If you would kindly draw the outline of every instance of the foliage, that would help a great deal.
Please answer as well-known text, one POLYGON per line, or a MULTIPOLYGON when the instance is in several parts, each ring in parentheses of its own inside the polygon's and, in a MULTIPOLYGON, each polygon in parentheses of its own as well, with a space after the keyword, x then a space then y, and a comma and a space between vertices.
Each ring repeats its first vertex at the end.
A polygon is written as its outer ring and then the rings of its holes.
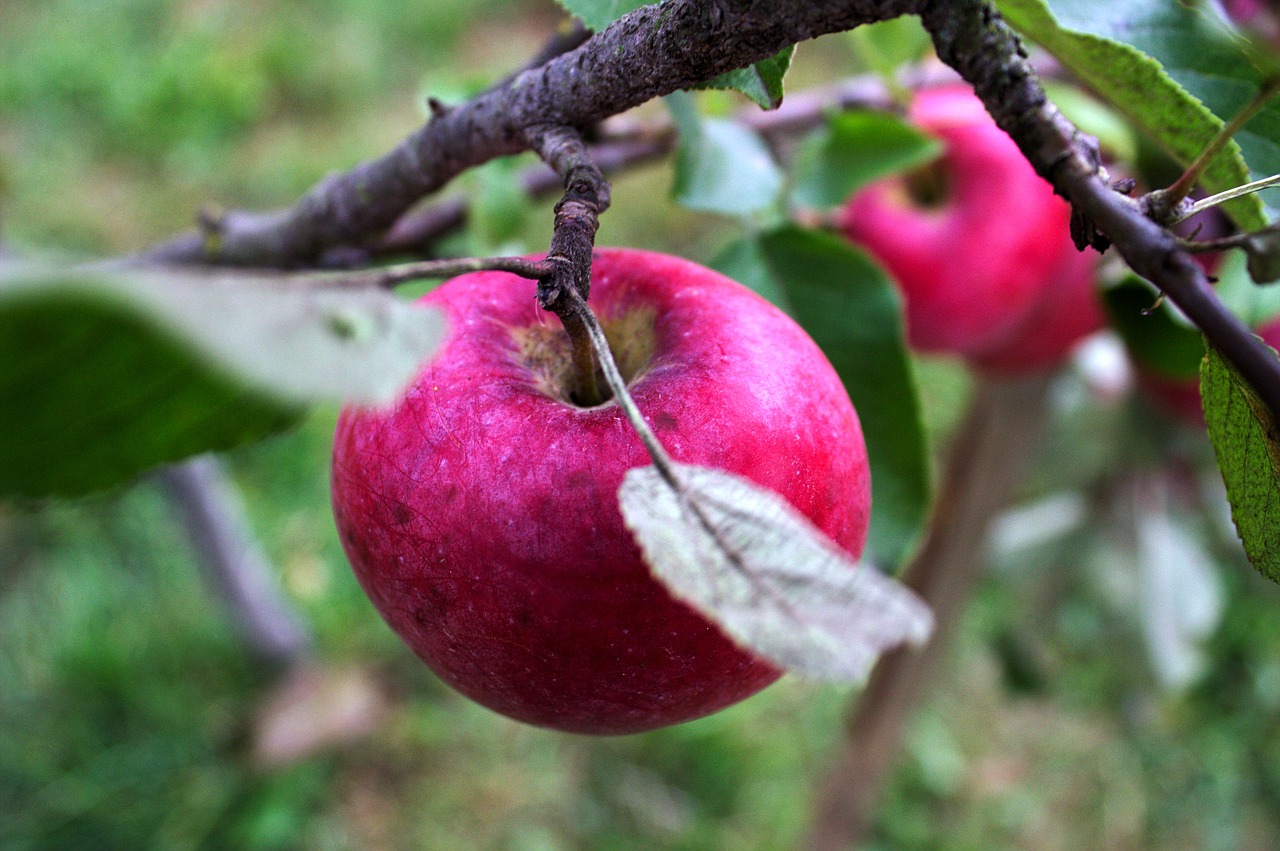
POLYGON ((156 464, 263 438, 296 422, 302 405, 350 399, 374 405, 395 398, 442 336, 440 317, 379 291, 318 291, 282 286, 269 278, 244 275, 202 275, 177 272, 118 274, 22 270, 0 278, 0 359, 9 366, 0 376, 0 428, 5 448, 0 454, 0 494, 12 496, 79 495, 126 481, 156 464))
MULTIPOLYGON (((742 706, 692 725, 626 739, 586 743, 511 725, 447 693, 379 625, 348 571, 326 512, 330 412, 321 406, 295 432, 237 450, 232 459, 259 529, 292 597, 317 631, 323 660, 371 668, 393 706, 387 723, 355 748, 264 769, 252 757, 253 718, 271 684, 248 664, 231 626, 202 583, 160 491, 151 483, 73 503, 0 507, 0 768, 0 847, 543 847, 770 848, 791 846, 804 828, 810 784, 832 749, 847 693, 789 681, 742 706)), ((1206 646, 1206 673, 1183 695, 1162 690, 1143 656, 1115 649, 1142 646, 1144 603, 1121 525, 1107 513, 1020 551, 997 545, 997 572, 962 629, 957 666, 909 735, 908 755, 876 824, 877 847, 1271 847, 1280 833, 1278 590, 1241 567, 1237 543, 1222 536, 1202 474, 1176 474, 1175 521, 1206 548, 1228 603, 1206 646)), ((324 174, 384 150, 419 123, 418 90, 458 95, 484 86, 536 49, 548 12, 515 4, 271 0, 231 15, 217 5, 121 0, 84 5, 55 0, 0 9, 0 189, 7 240, 44 249, 123 253, 170 234, 209 198, 261 209, 287 203, 324 174)), ((723 268, 794 309, 853 386, 880 374, 896 392, 859 408, 883 470, 876 473, 875 555, 896 562, 924 518, 931 458, 923 433, 946 434, 957 403, 953 368, 904 356, 896 310, 870 265, 842 283, 822 272, 844 248, 775 221, 786 203, 828 207, 860 179, 834 140, 863 133, 857 116, 834 114, 787 174, 761 143, 701 114, 720 92, 676 97, 683 138, 678 174, 667 166, 619 177, 601 239, 657 247, 705 260, 725 251, 723 268), (731 194, 724 150, 769 158, 746 202, 731 194), (674 211, 662 191, 674 182, 691 206, 754 217, 742 223, 674 211), (865 287, 865 325, 844 325, 831 303, 865 287)), ((1202 4, 1005 1, 1004 9, 1138 126, 1185 162, 1256 88, 1257 77, 1202 4), (1159 66, 1115 45, 1114 38, 1154 56, 1159 66)), ((1168 459, 1174 471, 1211 469, 1204 439, 1155 423, 1142 402, 1099 399, 1071 377, 1062 383, 1057 433, 1042 457, 1034 491, 1100 500, 1126 478, 1168 459)), ((548 209, 512 196, 499 164, 481 206, 479 244, 544 249, 548 209)), ((1243 161, 1226 157, 1205 187, 1224 187, 1275 168, 1275 105, 1240 134, 1243 161)), ((809 80, 897 62, 868 56, 864 34, 803 47, 793 75, 809 80)), ((87 427, 95 389, 117 386, 123 366, 86 335, 76 359, 104 361, 64 414, 87 427)), ((267 401, 264 418, 238 413, 188 449, 223 447, 300 415, 267 401)), ((1224 275, 1224 298, 1253 323, 1271 297, 1224 275)), ((909 28, 875 35, 879 57, 914 57, 921 43, 909 28)), ((922 164, 928 147, 908 135, 884 152, 892 170, 922 164)), ((165 356, 152 327, 137 326, 143 361, 180 369, 181 355, 165 356)), ((1121 287, 1126 327, 1151 294, 1121 287)), ((771 104, 782 68, 749 71, 771 104)), ((1252 479, 1274 452, 1223 465, 1252 479)), ((12 365, 25 315, 0 329, 12 365)), ((221 384, 194 394, 216 420, 221 384)), ((1240 388, 1217 371, 1209 383, 1239 401, 1240 388)), ((1235 205, 1237 221, 1261 223, 1261 207, 1235 205)), ((1248 508, 1263 534, 1274 515, 1248 508)), ((1168 314, 1151 322, 1186 331, 1168 314)), ((139 317, 111 314, 117 330, 139 317)), ((10 457, 32 442, 8 440, 10 457)), ((1127 338, 1162 337, 1145 326, 1127 338)))

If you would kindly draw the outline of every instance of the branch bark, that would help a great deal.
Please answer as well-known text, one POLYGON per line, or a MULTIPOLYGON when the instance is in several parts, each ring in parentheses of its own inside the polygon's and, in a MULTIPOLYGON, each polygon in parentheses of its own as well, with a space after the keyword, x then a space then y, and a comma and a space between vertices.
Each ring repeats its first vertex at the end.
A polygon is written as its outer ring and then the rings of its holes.
POLYGON ((669 0, 659 6, 645 6, 624 17, 577 48, 453 108, 438 108, 430 121, 385 156, 322 181, 290 209, 260 214, 234 212, 205 223, 203 229, 155 248, 136 259, 142 262, 211 263, 284 267, 312 264, 326 251, 363 248, 372 243, 418 201, 470 167, 527 148, 532 128, 543 126, 583 129, 646 101, 768 57, 789 44, 904 14, 920 14, 940 57, 972 85, 999 125, 1012 137, 1036 169, 1072 202, 1078 215, 1078 241, 1101 247, 1112 242, 1135 271, 1166 292, 1250 383, 1273 414, 1280 418, 1280 360, 1222 305, 1201 271, 1170 232, 1148 219, 1140 205, 1112 190, 1099 169, 1095 143, 1081 134, 1047 100, 1018 39, 988 0, 778 0, 669 0))
POLYGON ((1041 375, 1017 379, 981 378, 964 420, 954 440, 927 534, 905 574, 903 583, 918 593, 934 612, 936 632, 922 651, 897 650, 884 655, 847 715, 845 736, 818 791, 810 832, 802 846, 809 851, 844 851, 866 838, 885 781, 899 753, 904 729, 924 696, 949 646, 949 640, 983 574, 989 526, 1009 500, 1033 454, 1047 413, 1047 397, 1051 376, 1041 375))

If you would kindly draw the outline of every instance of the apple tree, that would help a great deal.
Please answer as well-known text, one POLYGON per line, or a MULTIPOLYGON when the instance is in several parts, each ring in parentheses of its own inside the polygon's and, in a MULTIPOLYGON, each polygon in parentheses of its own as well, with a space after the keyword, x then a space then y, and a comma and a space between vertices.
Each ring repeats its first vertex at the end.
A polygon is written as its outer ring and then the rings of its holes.
MULTIPOLYGON (((341 473, 411 462, 446 490, 470 472, 439 443, 467 432, 499 434, 480 487, 536 492, 541 510, 519 534, 595 547, 594 531, 560 515, 602 512, 633 537, 611 549, 644 554, 646 602, 684 600, 716 637, 705 652, 750 668, 751 687, 660 720, 682 720, 746 695, 787 669, 822 679, 868 683, 850 713, 849 732, 819 789, 810 847, 839 848, 860 834, 903 729, 981 572, 991 529, 1025 479, 1054 407, 1055 383, 1085 337, 1109 342, 1143 392, 1208 431, 1243 552, 1263 577, 1280 582, 1280 325, 1280 246, 1269 189, 1280 172, 1280 14, 1267 4, 1122 0, 845 0, 789 2, 561 0, 571 18, 522 69, 467 98, 430 97, 426 121, 391 149, 320 181, 288 208, 266 211, 204 209, 191 229, 128 256, 61 261, 10 251, 0 258, 0 497, 30 507, 122 487, 159 468, 259 649, 287 661, 303 652, 305 633, 244 554, 246 544, 209 454, 290 430, 314 406, 340 402, 365 431, 340 430, 335 502, 346 549, 380 612, 451 684, 540 724, 599 733, 642 729, 578 706, 558 725, 555 702, 540 695, 536 714, 507 709, 516 677, 493 686, 449 661, 482 637, 438 643, 430 620, 453 624, 431 591, 388 563, 426 564, 460 535, 478 543, 454 564, 452 606, 477 606, 472 571, 501 530, 473 503, 455 516, 439 502, 392 498, 390 480, 341 473), (670 428, 639 387, 656 343, 610 311, 608 274, 623 277, 652 262, 685 300, 705 299, 705 325, 687 330, 745 363, 750 325, 737 314, 759 309, 807 331, 853 404, 866 449, 841 447, 839 463, 803 456, 744 408, 670 428), (557 404, 612 412, 598 450, 551 433, 537 451, 484 417, 486 366, 460 370, 437 360, 467 324, 449 294, 411 303, 397 287, 465 275, 476 301, 516 293, 532 317, 525 355, 565 379, 557 404), (734 236, 696 273, 595 242, 613 199, 609 177, 658 159, 675 162, 669 203, 734 222, 734 236), (921 352, 959 359, 975 389, 935 479, 917 383, 921 352), (792 57, 815 37, 847 32, 859 43, 872 73, 783 92, 792 57), (376 417, 438 390, 431 381, 449 373, 456 413, 439 434, 391 455, 376 417), (535 196, 558 197, 546 251, 510 257, 480 231, 535 196), (804 466, 804 486, 790 492, 687 447, 735 440, 745 434, 761 464, 804 466), (869 474, 871 514, 856 536, 802 503, 819 486, 846 507, 864 498, 826 484, 869 474), (502 173, 485 197, 438 196, 466 172, 528 151, 541 163, 502 173), (634 450, 603 501, 589 470, 624 454, 618 435, 634 450), (445 534, 397 540, 397 510, 445 534), (731 278, 776 305, 723 288, 731 278), (447 239, 471 228, 466 252, 447 239)), ((788 399, 800 410, 810 367, 786 362, 788 399)), ((591 648, 597 659, 641 651, 638 644, 591 648)), ((599 631, 577 628, 572 641, 589 646, 599 631)), ((826 416, 826 402, 805 413, 806 425, 826 416)))

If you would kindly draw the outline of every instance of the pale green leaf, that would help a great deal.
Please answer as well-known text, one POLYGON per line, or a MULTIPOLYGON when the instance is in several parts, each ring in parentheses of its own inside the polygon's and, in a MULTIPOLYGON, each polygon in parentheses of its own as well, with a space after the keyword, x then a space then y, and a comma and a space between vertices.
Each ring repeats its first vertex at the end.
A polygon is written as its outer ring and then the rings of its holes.
POLYGON ((912 127, 896 116, 878 112, 847 112, 832 115, 821 129, 810 135, 801 146, 795 159, 792 196, 795 203, 814 208, 830 208, 843 204, 855 190, 877 179, 922 165, 937 157, 943 149, 940 142, 912 127))
POLYGON ((700 89, 727 89, 739 91, 765 110, 776 109, 783 101, 783 82, 796 47, 788 46, 774 56, 760 61, 750 66, 724 73, 696 87, 700 89))
POLYGON ((676 156, 674 195, 680 204, 690 209, 738 215, 756 212, 776 204, 783 183, 783 176, 767 147, 758 134, 737 122, 721 119, 706 119, 699 114, 691 96, 683 92, 677 92, 665 98, 679 130, 679 143, 676 156))
MULTIPOLYGON (((1257 74, 1223 30, 1206 19, 1203 12, 1169 0, 1135 0, 1123 3, 1105 0, 998 0, 997 6, 1013 26, 1054 55, 1073 74, 1144 131, 1183 165, 1191 163, 1223 125, 1222 117, 1231 118, 1259 89, 1257 74)), ((1213 160, 1201 179, 1204 190, 1212 194, 1242 185, 1252 179, 1239 145, 1232 143, 1213 160)), ((1237 138, 1247 149, 1252 167, 1273 174, 1280 163, 1280 148, 1273 140, 1274 132, 1250 138, 1249 131, 1269 120, 1264 117, 1253 122, 1237 138)), ((1254 195, 1224 204, 1224 210, 1243 230, 1256 230, 1266 224, 1261 201, 1254 195)))
POLYGON ((640 0, 557 0, 565 9, 579 19, 590 29, 597 32, 602 30, 615 20, 636 9, 651 4, 640 0))
POLYGON ((1255 284, 1247 267, 1249 261, 1244 252, 1229 252, 1223 258, 1215 274, 1219 281, 1215 288, 1224 304, 1247 325, 1252 328, 1259 328, 1280 316, 1280 286, 1259 286, 1255 284))
POLYGON ((1270 580, 1280 582, 1280 431, 1264 405, 1228 363, 1211 346, 1202 364, 1201 391, 1209 434, 1226 487, 1233 520, 1247 556, 1256 569, 1270 580))
POLYGON ((928 52, 932 45, 931 39, 917 15, 903 15, 891 19, 857 27, 849 32, 849 37, 857 55, 872 72, 893 81, 902 66, 917 62, 928 52))
POLYGON ((651 571, 675 596, 695 606, 742 646, 782 667, 817 679, 860 682, 881 653, 904 643, 922 644, 932 631, 932 617, 924 603, 903 586, 869 566, 860 565, 780 497, 732 474, 703 467, 674 465, 678 491, 652 467, 635 468, 628 472, 618 493, 623 517, 639 544, 651 571))

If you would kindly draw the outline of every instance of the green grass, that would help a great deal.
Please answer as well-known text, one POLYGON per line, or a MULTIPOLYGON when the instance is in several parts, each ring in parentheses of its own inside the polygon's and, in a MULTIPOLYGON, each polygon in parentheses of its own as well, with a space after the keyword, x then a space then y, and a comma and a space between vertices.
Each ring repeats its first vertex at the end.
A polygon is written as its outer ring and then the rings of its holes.
MULTIPOLYGON (((255 719, 279 681, 252 663, 200 572, 160 488, 152 481, 79 503, 0 507, 0 850, 22 849, 761 849, 789 848, 806 827, 811 789, 833 749, 848 691, 789 680, 713 718, 641 736, 594 740, 523 727, 475 706, 442 686, 382 625, 345 564, 329 514, 326 462, 334 412, 318 411, 295 432, 234 453, 228 461, 287 594, 315 634, 320 664, 367 673, 385 696, 387 711, 370 735, 283 766, 265 767, 254 756, 255 719)), ((557 19, 551 2, 283 0, 254 4, 54 0, 0 6, 0 199, 6 238, 26 248, 78 252, 129 251, 179 230, 205 203, 267 207, 286 203, 325 173, 382 152, 421 120, 424 92, 456 96, 519 65, 557 19)), ((1280 594, 1240 562, 1237 547, 1194 520, 1226 588, 1227 613, 1209 644, 1209 674, 1185 695, 1159 689, 1143 649, 1132 573, 1104 523, 1000 565, 969 614, 932 700, 910 729, 908 747, 878 815, 873 847, 885 849, 1265 849, 1280 845, 1280 594)), ((1163 435, 1135 446, 1129 409, 1090 408, 1059 420, 1033 483, 1040 494, 1068 484, 1093 494, 1133 467, 1164 462, 1175 444, 1188 466, 1204 463, 1203 442, 1163 435)), ((665 197, 671 174, 664 164, 619 178, 600 240, 710 258, 724 239, 725 222, 673 209, 665 197)), ((954 423, 964 395, 953 369, 933 364, 925 372, 932 432, 940 436, 954 423)), ((549 235, 548 204, 506 220, 498 203, 492 229, 476 238, 536 249, 549 235)), ((851 62, 843 39, 799 52, 797 77, 812 81, 851 62)))

